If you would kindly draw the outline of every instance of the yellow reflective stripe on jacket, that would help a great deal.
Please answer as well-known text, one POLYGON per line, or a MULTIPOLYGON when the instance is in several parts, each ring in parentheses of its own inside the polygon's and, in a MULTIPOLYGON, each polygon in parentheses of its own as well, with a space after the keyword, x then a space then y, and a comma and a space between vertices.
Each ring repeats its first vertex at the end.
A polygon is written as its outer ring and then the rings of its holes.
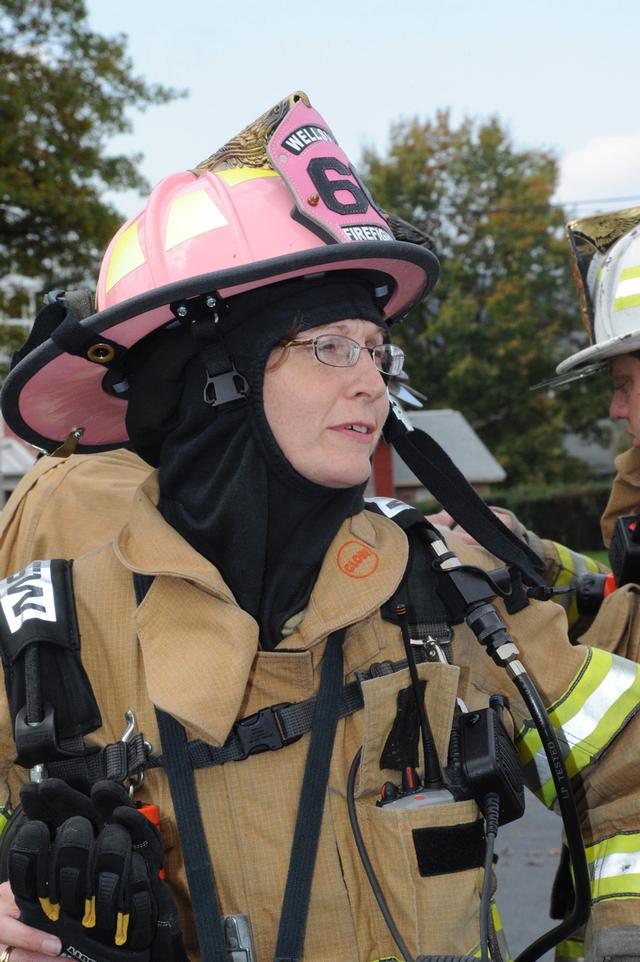
MULTIPOLYGON (((495 901, 491 898, 491 913, 497 942, 503 962, 512 962, 512 958, 502 924, 499 912, 495 901)), ((482 953, 479 943, 465 954, 474 958, 481 958, 482 953)))
MULTIPOLYGON (((587 556, 578 553, 557 542, 551 542, 559 561, 560 569, 552 585, 554 588, 576 583, 582 574, 589 572, 595 572, 599 571, 597 562, 587 556)), ((555 596, 554 600, 565 608, 570 628, 578 620, 578 612, 575 591, 555 596)))
POLYGON ((640 898, 640 833, 625 833, 612 836, 585 848, 591 881, 592 901, 599 901, 610 899, 640 898))
POLYGON ((584 942, 582 939, 573 937, 558 944, 555 951, 555 962, 584 962, 584 942))
MULTIPOLYGON (((599 649, 589 649, 579 672, 567 690, 548 710, 551 722, 556 731, 569 776, 571 779, 584 769, 611 741, 638 708, 640 700, 640 665, 599 649)), ((556 801, 556 790, 540 737, 532 722, 527 720, 517 734, 516 743, 524 771, 525 784, 549 807, 556 801)))

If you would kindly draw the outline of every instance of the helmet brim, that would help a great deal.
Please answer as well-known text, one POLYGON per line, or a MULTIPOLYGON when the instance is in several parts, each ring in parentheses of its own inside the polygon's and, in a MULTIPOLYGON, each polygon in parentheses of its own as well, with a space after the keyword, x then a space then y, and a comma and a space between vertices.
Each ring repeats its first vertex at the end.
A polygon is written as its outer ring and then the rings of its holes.
POLYGON ((558 388, 590 377, 606 369, 610 360, 615 357, 631 353, 640 350, 640 332, 633 332, 624 334, 601 343, 590 346, 565 359, 556 367, 557 375, 533 386, 531 390, 558 388))
POLYGON ((640 350, 640 331, 632 331, 588 347, 564 360, 557 367, 557 374, 562 375, 597 363, 602 365, 612 358, 618 356, 631 353, 640 350))
MULTIPOLYGON (((259 287, 311 274, 342 270, 369 272, 389 278, 390 295, 382 311, 388 324, 402 317, 431 291, 439 276, 439 265, 436 257, 424 247, 399 241, 379 241, 329 245, 238 267, 196 276, 154 289, 114 305, 79 322, 84 330, 97 336, 108 331, 109 339, 128 348, 154 330, 173 319, 167 307, 176 301, 215 291, 225 299, 259 287)), ((76 451, 86 453, 126 446, 128 442, 125 420, 127 401, 103 391, 104 367, 81 357, 67 353, 49 339, 27 355, 6 378, 2 394, 2 413, 9 426, 23 439, 44 450, 54 450, 74 428, 83 427, 84 433, 76 451)))

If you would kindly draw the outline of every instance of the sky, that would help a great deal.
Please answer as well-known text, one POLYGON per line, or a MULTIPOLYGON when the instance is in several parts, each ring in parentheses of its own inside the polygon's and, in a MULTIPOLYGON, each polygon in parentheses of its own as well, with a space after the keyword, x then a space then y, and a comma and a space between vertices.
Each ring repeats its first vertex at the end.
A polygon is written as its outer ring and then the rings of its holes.
MULTIPOLYGON (((172 171, 192 167, 289 92, 302 88, 330 125, 351 160, 357 162, 365 145, 385 152, 391 124, 407 117, 433 118, 437 109, 449 108, 455 124, 467 116, 480 119, 495 115, 508 127, 516 147, 551 149, 561 163, 557 199, 570 205, 573 215, 640 205, 640 115, 636 93, 640 4, 635 0, 535 0, 437 0, 315 0, 302 3, 253 0, 181 0, 87 0, 91 27, 103 34, 126 33, 135 71, 146 79, 189 91, 186 98, 130 116, 134 130, 109 144, 113 152, 143 152, 140 168, 152 185, 172 171)), ((130 192, 111 198, 128 217, 142 205, 139 197, 130 192)))

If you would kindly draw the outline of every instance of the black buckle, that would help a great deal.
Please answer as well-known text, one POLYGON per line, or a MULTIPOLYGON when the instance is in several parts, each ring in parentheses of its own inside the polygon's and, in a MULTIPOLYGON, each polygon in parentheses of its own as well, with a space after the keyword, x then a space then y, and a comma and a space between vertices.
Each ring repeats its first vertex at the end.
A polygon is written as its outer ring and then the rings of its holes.
POLYGON ((277 713, 279 709, 288 707, 291 703, 280 703, 261 710, 239 721, 235 726, 235 734, 243 753, 242 758, 270 750, 277 750, 298 740, 302 735, 290 737, 285 736, 282 725, 277 713))
POLYGON ((36 723, 29 723, 26 719, 26 706, 21 707, 16 716, 14 730, 14 739, 17 751, 16 763, 25 768, 31 768, 36 765, 76 757, 83 754, 83 749, 75 750, 60 747, 57 738, 55 720, 55 710, 51 704, 47 703, 44 707, 43 719, 36 723))
POLYGON ((205 371, 207 379, 203 396, 205 403, 213 407, 222 405, 232 401, 243 400, 248 392, 248 383, 232 364, 229 370, 212 375, 207 367, 205 371))

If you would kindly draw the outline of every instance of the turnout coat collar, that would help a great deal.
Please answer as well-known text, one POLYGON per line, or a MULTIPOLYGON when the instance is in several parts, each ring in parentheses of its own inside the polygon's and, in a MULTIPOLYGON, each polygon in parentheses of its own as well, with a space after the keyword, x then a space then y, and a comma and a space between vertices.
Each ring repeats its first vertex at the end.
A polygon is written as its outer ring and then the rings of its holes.
MULTIPOLYGON (((218 570, 167 524, 155 507, 159 495, 155 473, 137 491, 129 521, 114 541, 115 556, 126 569, 155 577, 153 584, 134 616, 143 661, 149 699, 158 707, 164 709, 217 745, 222 744, 243 708, 245 693, 258 649, 258 626, 252 617, 240 609, 218 570)), ((365 511, 343 522, 327 553, 303 617, 273 654, 309 650, 317 663, 322 657, 325 645, 320 645, 333 630, 366 620, 392 595, 404 575, 408 551, 405 535, 394 523, 365 511)), ((357 666, 350 662, 348 638, 345 648, 345 672, 357 666)))
POLYGON ((605 547, 609 546, 617 518, 624 515, 637 513, 640 505, 640 449, 633 447, 618 456, 615 460, 615 464, 617 471, 613 484, 608 503, 601 519, 601 528, 605 547))

